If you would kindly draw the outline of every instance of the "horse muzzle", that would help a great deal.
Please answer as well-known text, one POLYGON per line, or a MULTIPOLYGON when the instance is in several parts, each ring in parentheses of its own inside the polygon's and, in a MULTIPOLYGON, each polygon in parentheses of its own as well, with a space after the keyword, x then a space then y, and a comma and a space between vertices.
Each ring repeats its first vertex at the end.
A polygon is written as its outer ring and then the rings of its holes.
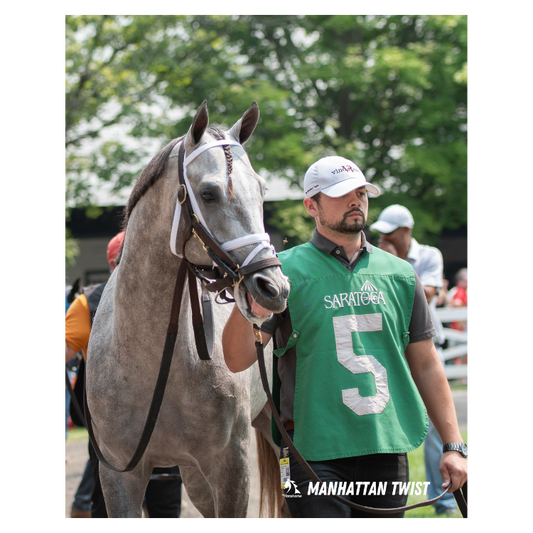
POLYGON ((271 275, 267 275, 263 272, 259 272, 252 276, 248 283, 245 279, 246 288, 257 304, 267 309, 272 312, 277 313, 282 311, 286 308, 286 303, 289 293, 289 285, 288 280, 278 269, 278 272, 274 271, 271 275))
POLYGON ((288 295, 290 290, 289 285, 288 278, 283 275, 279 267, 274 267, 258 272, 246 277, 242 283, 235 287, 234 294, 235 301, 242 315, 250 322, 259 325, 269 318, 272 313, 280 313, 286 308, 288 295))

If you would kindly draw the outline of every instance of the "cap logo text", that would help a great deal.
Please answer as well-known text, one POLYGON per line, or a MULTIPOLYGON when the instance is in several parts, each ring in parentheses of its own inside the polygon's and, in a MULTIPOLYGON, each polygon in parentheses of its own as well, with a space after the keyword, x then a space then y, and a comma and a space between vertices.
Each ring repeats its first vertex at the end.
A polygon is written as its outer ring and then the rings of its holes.
POLYGON ((341 167, 333 170, 332 173, 334 175, 343 172, 352 172, 354 173, 359 172, 361 171, 357 168, 353 167, 350 165, 345 165, 341 167))

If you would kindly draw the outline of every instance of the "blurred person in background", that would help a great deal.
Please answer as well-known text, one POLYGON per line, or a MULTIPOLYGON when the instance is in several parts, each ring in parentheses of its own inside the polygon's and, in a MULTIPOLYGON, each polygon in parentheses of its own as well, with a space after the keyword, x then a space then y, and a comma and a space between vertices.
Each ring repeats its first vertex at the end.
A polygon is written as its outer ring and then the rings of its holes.
MULTIPOLYGON (((468 282, 467 281, 467 268, 462 268, 455 274, 455 285, 449 292, 450 305, 453 307, 467 307, 468 300, 467 293, 468 282)), ((451 328, 460 331, 467 331, 467 321, 455 321, 451 323, 451 328)), ((454 364, 467 364, 467 353, 465 355, 454 360, 454 364)), ((461 382, 466 383, 465 378, 461 382)))
MULTIPOLYGON (((414 225, 414 220, 412 215, 406 207, 396 204, 388 207, 383 210, 374 224, 369 229, 380 233, 379 247, 389 252, 393 246, 398 257, 410 263, 421 281, 429 307, 431 318, 437 334, 433 338, 439 356, 444 366, 442 350, 445 340, 443 326, 436 312, 437 300, 437 294, 442 290, 444 277, 442 253, 436 247, 420 244, 412 237, 412 229, 414 225)), ((428 490, 428 494, 431 499, 439 495, 438 487, 442 485, 442 477, 439 470, 439 464, 442 453, 443 443, 430 419, 428 432, 424 444, 424 455, 427 479, 430 483, 428 490)), ((448 514, 456 512, 456 503, 452 494, 448 494, 434 504, 437 514, 448 514)))
MULTIPOLYGON (((455 285, 449 292, 450 305, 453 307, 466 307, 468 298, 467 293, 468 282, 467 281, 467 268, 461 268, 455 276, 455 285)), ((466 324, 463 320, 462 322, 452 322, 452 328, 457 330, 464 331, 466 330, 466 324)))

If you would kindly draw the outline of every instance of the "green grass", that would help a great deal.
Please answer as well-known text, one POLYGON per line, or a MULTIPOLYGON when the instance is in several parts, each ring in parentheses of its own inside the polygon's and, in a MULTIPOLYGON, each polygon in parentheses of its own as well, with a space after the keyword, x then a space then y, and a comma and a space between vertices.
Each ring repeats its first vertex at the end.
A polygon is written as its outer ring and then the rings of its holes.
POLYGON ((86 429, 84 428, 79 428, 77 427, 73 429, 69 429, 67 439, 68 443, 69 442, 84 440, 88 440, 88 433, 86 429))
MULTIPOLYGON (((408 454, 409 463, 410 479, 412 481, 426 481, 424 459, 424 450, 422 446, 408 454)), ((445 517, 437 514, 433 506, 427 506, 416 508, 405 513, 405 518, 443 518, 445 517)), ((416 496, 414 495, 408 498, 408 505, 422 501, 427 500, 429 496, 425 495, 416 496)), ((456 514, 449 516, 445 516, 447 518, 461 518, 462 516, 458 509, 456 514)), ((465 443, 467 441, 467 431, 462 431, 461 434, 465 443)))
POLYGON ((449 380, 450 390, 455 391, 468 390, 468 386, 467 383, 464 383, 460 380, 457 379, 453 380, 449 380))

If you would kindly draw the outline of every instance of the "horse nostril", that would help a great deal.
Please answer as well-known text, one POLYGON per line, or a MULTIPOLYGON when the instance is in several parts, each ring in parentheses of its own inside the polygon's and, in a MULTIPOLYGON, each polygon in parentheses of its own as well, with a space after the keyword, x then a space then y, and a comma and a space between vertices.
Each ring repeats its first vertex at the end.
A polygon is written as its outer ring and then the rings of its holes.
POLYGON ((278 287, 267 279, 261 276, 257 276, 254 280, 254 285, 257 291, 267 299, 276 300, 280 298, 280 292, 278 287))

